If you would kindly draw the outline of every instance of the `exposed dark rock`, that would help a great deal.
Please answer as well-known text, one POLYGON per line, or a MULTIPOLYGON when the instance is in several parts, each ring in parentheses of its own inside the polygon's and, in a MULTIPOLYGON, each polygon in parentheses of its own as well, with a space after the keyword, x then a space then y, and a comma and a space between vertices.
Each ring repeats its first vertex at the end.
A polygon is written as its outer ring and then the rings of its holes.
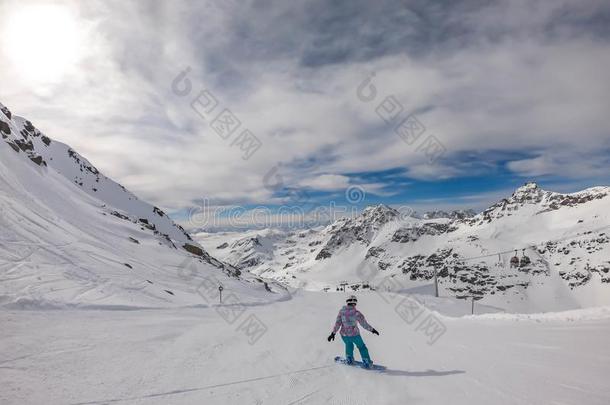
POLYGON ((24 125, 24 129, 29 132, 32 132, 32 134, 35 130, 35 128, 32 123, 28 120, 26 120, 24 125))
POLYGON ((111 211, 110 214, 124 220, 129 220, 131 219, 127 216, 116 211, 111 211))
POLYGON ((137 220, 147 229, 151 230, 152 231, 156 231, 156 227, 155 225, 150 223, 147 219, 143 219, 141 218, 137 220))
POLYGON ((257 266, 262 263, 260 258, 255 256, 256 257, 251 257, 247 259, 243 260, 239 262, 239 267, 242 268, 247 268, 257 266))
MULTIPOLYGON (((73 150, 72 149, 68 149, 67 154, 80 166, 80 170, 89 172, 96 176, 99 176, 99 171, 93 166, 89 164, 86 164, 86 162, 82 161, 78 154, 73 150)), ((127 191, 124 187, 119 185, 123 190, 123 191, 127 191)))
MULTIPOLYGON (((231 247, 234 249, 237 248, 244 248, 249 249, 254 247, 261 246, 261 243, 257 235, 257 237, 242 238, 234 242, 231 247)), ((289 242, 288 240, 287 243, 289 242)))
POLYGON ((46 166, 46 161, 45 163, 42 157, 43 156, 29 156, 30 160, 36 164, 40 166, 41 165, 46 166))
POLYGON ((391 263, 383 262, 384 261, 379 261, 378 264, 379 269, 381 270, 385 270, 391 266, 391 263))
POLYGON ((331 254, 329 250, 330 249, 324 248, 317 254, 319 255, 316 255, 315 260, 320 260, 324 259, 329 258, 332 256, 332 252, 331 254))
POLYGON ((12 119, 12 114, 10 110, 7 108, 3 106, 4 107, 0 107, 0 111, 2 111, 10 121, 11 117, 12 119))
POLYGON ((405 243, 417 241, 422 236, 427 235, 434 236, 452 232, 458 228, 450 223, 435 223, 431 222, 429 223, 424 223, 423 225, 398 229, 392 237, 392 242, 405 243))
POLYGON ((177 224, 175 224, 178 229, 184 234, 187 239, 187 240, 191 241, 193 240, 189 233, 187 233, 183 227, 177 224))
POLYGON ((367 252, 365 258, 366 259, 373 257, 379 258, 381 254, 385 252, 385 249, 384 249, 380 247, 371 247, 367 252))
POLYGON ((442 210, 427 212, 423 215, 423 219, 435 219, 439 218, 458 219, 462 219, 471 218, 475 216, 476 212, 470 209, 465 210, 455 210, 450 212, 442 211, 442 210))
POLYGON ((34 147, 33 143, 31 140, 26 142, 26 141, 19 139, 15 140, 15 142, 19 147, 19 148, 25 152, 29 151, 33 151, 34 147))
POLYGON ((183 248, 188 251, 188 252, 198 256, 205 256, 204 253, 204 252, 200 247, 193 245, 187 243, 183 245, 183 248))
POLYGON ((11 130, 7 122, 0 120, 0 132, 1 132, 8 135, 11 134, 11 130))

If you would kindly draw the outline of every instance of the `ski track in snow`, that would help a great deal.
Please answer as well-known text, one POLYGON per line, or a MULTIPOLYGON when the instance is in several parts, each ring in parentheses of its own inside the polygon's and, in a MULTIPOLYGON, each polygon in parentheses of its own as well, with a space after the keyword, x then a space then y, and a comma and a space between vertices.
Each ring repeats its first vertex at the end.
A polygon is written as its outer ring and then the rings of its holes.
POLYGON ((291 300, 248 308, 268 326, 268 332, 254 345, 249 345, 245 335, 223 320, 213 308, 193 308, 122 311, 91 310, 33 311, 0 310, 2 356, 0 362, 0 402, 4 404, 200 404, 428 404, 432 403, 473 404, 608 404, 610 393, 606 380, 610 367, 607 337, 610 333, 610 318, 575 319, 568 322, 558 314, 545 322, 518 322, 513 319, 496 319, 485 317, 446 318, 447 332, 433 345, 428 345, 424 333, 403 322, 379 294, 360 294, 360 307, 371 324, 380 330, 381 337, 362 332, 373 359, 389 369, 385 372, 376 372, 334 363, 333 357, 344 353, 341 341, 327 343, 326 338, 344 298, 344 294, 299 292, 291 300))

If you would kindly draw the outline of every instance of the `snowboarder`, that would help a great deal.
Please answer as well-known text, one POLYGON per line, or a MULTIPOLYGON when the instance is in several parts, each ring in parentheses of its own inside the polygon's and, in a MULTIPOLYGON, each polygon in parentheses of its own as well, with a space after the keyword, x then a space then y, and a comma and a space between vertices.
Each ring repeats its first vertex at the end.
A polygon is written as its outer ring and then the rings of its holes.
POLYGON ((360 334, 358 323, 365 329, 376 335, 380 335, 378 331, 368 324, 363 314, 356 309, 357 298, 352 295, 346 299, 346 306, 342 307, 338 314, 333 330, 327 339, 329 342, 334 340, 336 332, 340 329, 341 337, 345 344, 346 364, 352 364, 354 360, 353 356, 354 344, 358 347, 364 366, 370 368, 372 365, 368 350, 360 334))

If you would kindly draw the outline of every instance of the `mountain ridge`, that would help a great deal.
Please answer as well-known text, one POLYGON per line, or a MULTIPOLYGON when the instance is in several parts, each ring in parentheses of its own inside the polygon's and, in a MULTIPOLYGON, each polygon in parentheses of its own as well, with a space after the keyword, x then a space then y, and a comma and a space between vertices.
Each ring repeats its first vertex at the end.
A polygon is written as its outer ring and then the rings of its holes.
POLYGON ((544 290, 547 295, 552 291, 564 301, 539 303, 541 310, 564 305, 564 309, 610 302, 610 241, 605 230, 610 228, 610 187, 601 186, 567 194, 543 190, 536 184, 530 182, 516 189, 512 194, 474 216, 423 218, 402 215, 390 207, 381 205, 368 207, 354 218, 343 218, 325 227, 306 231, 275 233, 271 242, 261 231, 248 233, 256 237, 259 245, 266 245, 265 253, 261 255, 256 245, 240 251, 240 234, 230 234, 195 238, 216 254, 243 269, 270 277, 293 286, 314 289, 335 290, 345 284, 357 289, 382 283, 388 279, 400 281, 404 288, 417 287, 431 282, 436 274, 445 294, 461 297, 487 298, 494 305, 498 295, 505 296, 515 307, 526 308, 516 302, 521 299, 536 300, 532 291, 544 290), (221 252, 213 249, 223 243, 227 244, 221 252), (247 258, 257 256, 257 260, 249 262, 247 258), (512 267, 515 255, 518 265, 512 267))
POLYGON ((160 209, 141 200, 122 186, 102 174, 88 161, 71 148, 46 136, 29 121, 13 114, 5 106, 0 104, 0 257, 0 267, 5 275, 0 282, 0 305, 17 308, 106 307, 119 308, 211 305, 218 293, 217 287, 222 284, 229 294, 237 294, 242 302, 265 302, 287 296, 287 291, 275 282, 247 273, 214 258, 160 209))

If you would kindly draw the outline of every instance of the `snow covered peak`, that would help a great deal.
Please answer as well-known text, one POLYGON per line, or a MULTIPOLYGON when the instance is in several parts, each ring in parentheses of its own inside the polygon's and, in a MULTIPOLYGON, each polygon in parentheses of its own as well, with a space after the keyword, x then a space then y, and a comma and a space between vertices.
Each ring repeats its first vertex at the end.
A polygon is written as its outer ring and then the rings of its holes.
POLYGON ((553 193, 542 190, 535 182, 529 182, 524 185, 516 189, 509 200, 520 203, 538 203, 542 201, 546 195, 552 194, 553 193))
POLYGON ((610 194, 610 188, 605 186, 599 187, 595 187, 574 193, 566 194, 543 190, 536 183, 530 182, 519 188, 509 197, 500 201, 467 222, 472 224, 488 222, 508 216, 516 215, 516 212, 523 209, 530 210, 534 214, 558 210, 564 207, 572 207, 583 204, 606 197, 610 194))
POLYGON ((397 212, 396 210, 390 207, 385 204, 378 204, 376 205, 372 205, 368 206, 363 210, 363 214, 366 214, 376 212, 397 212))
POLYGON ((37 149, 37 145, 43 145, 47 147, 51 144, 51 140, 42 134, 28 121, 20 117, 14 116, 9 109, 0 103, 0 135, 2 139, 8 145, 17 153, 22 153, 30 159, 35 164, 42 167, 46 167, 47 163, 37 149))
POLYGON ((13 275, 0 281, 0 304, 15 307, 111 306, 130 307, 199 305, 207 303, 198 289, 205 282, 215 288, 221 283, 227 291, 237 292, 245 300, 266 301, 271 291, 284 292, 283 288, 246 273, 213 258, 181 228, 160 209, 140 200, 122 186, 103 175, 88 161, 66 145, 49 139, 25 119, 14 115, 4 106, 0 105, 0 257, 4 271, 13 275))
POLYGON ((591 199, 598 199, 603 198, 610 195, 610 186, 595 186, 578 192, 562 195, 567 199, 571 198, 584 199, 584 200, 591 199))
POLYGON ((522 193, 526 193, 534 191, 541 189, 540 188, 536 182, 528 182, 516 189, 515 194, 522 193))
POLYGON ((400 212, 386 205, 380 204, 380 205, 367 207, 360 215, 354 218, 343 218, 328 226, 324 231, 327 236, 327 241, 323 248, 317 253, 316 260, 326 259, 330 257, 337 251, 348 247, 354 243, 359 243, 367 246, 385 225, 399 218, 400 212))
MULTIPOLYGON (((610 238, 607 229, 609 223, 610 187, 596 187, 568 195, 544 190, 534 183, 528 183, 482 213, 472 217, 473 211, 431 212, 424 219, 400 217, 392 208, 381 205, 367 208, 354 218, 343 218, 322 229, 308 233, 290 234, 274 240, 270 250, 244 243, 226 256, 228 262, 240 267, 244 264, 252 272, 270 277, 293 286, 313 289, 336 290, 346 281, 354 291, 381 282, 381 288, 386 288, 382 281, 391 277, 401 285, 419 288, 437 275, 442 281, 444 294, 462 298, 474 296, 483 297, 494 305, 505 305, 525 311, 575 307, 610 302, 610 264, 609 260, 610 238), (518 250, 518 265, 513 262, 514 250, 518 250)), ((228 244, 220 245, 222 237, 205 246, 224 246, 221 253, 229 253, 228 244)))
POLYGON ((362 212, 360 218, 365 221, 370 221, 378 223, 385 223, 396 218, 400 215, 399 211, 388 206, 384 204, 378 204, 380 205, 366 207, 362 212))
POLYGON ((159 208, 142 201, 124 187, 105 176, 90 162, 67 145, 47 137, 25 118, 14 115, 4 105, 0 103, 0 134, 5 143, 9 145, 16 153, 23 154, 36 165, 56 171, 90 196, 99 200, 107 207, 112 207, 115 212, 145 226, 156 232, 165 239, 181 246, 187 245, 196 245, 186 231, 176 224, 159 208))

